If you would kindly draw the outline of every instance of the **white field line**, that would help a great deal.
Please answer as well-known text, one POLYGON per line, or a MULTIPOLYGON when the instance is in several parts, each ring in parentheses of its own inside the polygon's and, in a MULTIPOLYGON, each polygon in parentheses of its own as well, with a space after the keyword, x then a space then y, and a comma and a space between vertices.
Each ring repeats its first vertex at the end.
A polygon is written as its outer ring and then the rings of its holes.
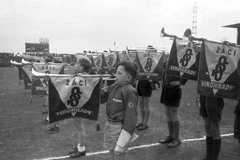
POLYGON ((2 93, 0 93, 0 96, 8 95, 13 94, 20 93, 24 91, 18 91, 16 92, 15 90, 14 92, 2 93))
MULTIPOLYGON (((128 149, 130 150, 143 148, 147 148, 162 145, 158 143, 152 143, 154 144, 149 144, 137 146, 131 147, 128 149)), ((54 160, 63 159, 70 158, 69 154, 68 156, 54 157, 45 158, 39 159, 32 159, 35 160, 54 160)), ((103 151, 93 152, 86 153, 86 156, 91 156, 96 155, 109 153, 109 151, 107 150, 103 151)), ((187 142, 198 141, 205 140, 206 138, 205 136, 201 138, 187 139, 180 140, 183 142, 187 142)), ((232 136, 233 134, 234 133, 230 133, 228 134, 222 134, 221 137, 223 137, 232 136)))

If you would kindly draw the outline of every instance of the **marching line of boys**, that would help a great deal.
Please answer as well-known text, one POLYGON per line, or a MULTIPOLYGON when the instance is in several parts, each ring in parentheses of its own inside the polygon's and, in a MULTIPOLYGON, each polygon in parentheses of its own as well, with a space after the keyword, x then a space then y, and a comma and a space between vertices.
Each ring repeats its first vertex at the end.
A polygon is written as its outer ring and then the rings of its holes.
MULTIPOLYGON (((138 114, 137 114, 139 95, 134 86, 138 71, 137 65, 135 63, 127 61, 123 61, 116 66, 115 83, 109 86, 102 88, 101 93, 101 103, 106 103, 107 120, 104 129, 104 138, 103 147, 109 150, 110 160, 127 160, 128 149, 131 143, 139 137, 135 133, 135 129, 143 130, 148 128, 147 121, 143 125, 144 119, 141 123, 137 124, 138 114)), ((179 138, 180 122, 178 118, 178 108, 180 103, 182 92, 180 87, 185 84, 187 80, 184 80, 180 78, 168 77, 165 73, 163 80, 163 88, 160 100, 160 103, 164 103, 168 125, 169 135, 164 139, 159 141, 159 143, 167 144, 168 148, 180 146, 181 142, 179 138)), ((214 97, 200 95, 200 114, 203 118, 206 134, 206 157, 202 160, 217 160, 221 146, 220 127, 221 115, 224 104, 223 99, 214 97)), ((73 150, 69 152, 70 157, 74 158, 86 155, 85 142, 85 135, 83 119, 81 118, 74 118, 75 124, 78 131, 78 144, 73 150)), ((76 63, 78 73, 87 74, 89 73, 91 65, 91 61, 87 58, 83 56, 80 56, 76 63)), ((238 103, 235 110, 234 138, 238 139, 240 146, 240 103, 238 103)), ((167 60, 165 64, 166 67, 167 60)))

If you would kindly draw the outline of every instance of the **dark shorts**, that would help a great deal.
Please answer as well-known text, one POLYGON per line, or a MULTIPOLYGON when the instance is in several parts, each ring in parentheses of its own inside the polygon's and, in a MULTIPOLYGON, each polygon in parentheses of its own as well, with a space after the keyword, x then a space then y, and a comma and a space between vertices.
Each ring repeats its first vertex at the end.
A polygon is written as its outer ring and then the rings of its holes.
POLYGON ((174 107, 179 107, 182 94, 182 92, 181 88, 178 87, 174 88, 169 88, 163 87, 162 92, 160 99, 160 103, 162 103, 167 106, 174 107))
POLYGON ((221 116, 224 105, 224 102, 222 98, 206 96, 201 95, 200 98, 200 111, 199 115, 205 118, 207 118, 213 121, 219 121, 221 120, 221 116))
POLYGON ((238 103, 235 109, 235 113, 234 111, 235 115, 234 128, 234 138, 239 139, 240 139, 240 103, 238 103))
POLYGON ((137 87, 137 91, 139 95, 139 96, 146 97, 151 97, 152 93, 152 89, 153 91, 151 84, 148 80, 139 80, 137 87))

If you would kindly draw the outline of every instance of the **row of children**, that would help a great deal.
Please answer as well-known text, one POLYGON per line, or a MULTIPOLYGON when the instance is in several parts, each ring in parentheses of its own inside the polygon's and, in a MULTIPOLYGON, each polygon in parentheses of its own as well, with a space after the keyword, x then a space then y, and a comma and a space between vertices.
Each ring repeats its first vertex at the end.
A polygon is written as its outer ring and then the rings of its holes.
MULTIPOLYGON (((136 64, 128 61, 123 61, 118 64, 116 68, 117 70, 115 76, 115 82, 109 86, 102 88, 101 93, 101 103, 106 103, 107 120, 104 129, 104 138, 103 147, 109 150, 111 160, 123 160, 127 159, 128 148, 129 144, 135 140, 138 137, 135 133, 135 129, 140 130, 148 129, 148 121, 150 113, 150 99, 152 92, 151 83, 147 80, 139 81, 135 90, 134 84, 137 76, 137 68, 136 64), (140 123, 137 124, 138 118, 137 111, 139 105, 141 118, 140 123)), ((159 143, 167 144, 169 148, 180 146, 181 142, 179 138, 180 123, 178 115, 178 110, 182 94, 181 85, 184 85, 188 81, 178 77, 166 76, 166 70, 167 62, 166 60, 163 74, 162 91, 160 99, 160 103, 164 104, 166 113, 169 135, 164 139, 159 141, 159 143)), ((219 98, 204 96, 200 96, 200 114, 203 118, 206 135, 206 156, 203 160, 217 160, 221 146, 220 128, 221 114, 224 104, 223 99, 219 98)), ((86 155, 84 121, 82 118, 74 118, 76 129, 77 127, 77 138, 78 144, 73 150, 69 152, 70 157, 73 158, 86 155)), ((83 74, 87 74, 90 72, 91 64, 90 60, 85 57, 79 57, 76 63, 77 72, 83 74)), ((236 114, 238 118, 236 125, 239 129, 239 110, 236 109, 236 114)), ((239 130, 237 130, 236 135, 239 140, 239 130)))

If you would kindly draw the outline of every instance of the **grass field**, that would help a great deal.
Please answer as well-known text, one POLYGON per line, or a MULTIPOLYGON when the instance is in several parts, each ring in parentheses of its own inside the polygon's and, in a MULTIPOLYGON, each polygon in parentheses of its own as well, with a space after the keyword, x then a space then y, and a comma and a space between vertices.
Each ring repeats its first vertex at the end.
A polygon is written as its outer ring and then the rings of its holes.
MULTIPOLYGON (((30 96, 30 90, 24 91, 23 80, 19 86, 18 73, 16 68, 0 68, 0 156, 0 160, 23 160, 46 159, 52 157, 58 157, 67 156, 67 154, 76 144, 76 130, 72 119, 59 122, 61 132, 54 134, 47 134, 46 125, 40 124, 47 116, 40 113, 44 110, 43 106, 44 102, 44 97, 34 96, 32 104, 28 104, 30 96)), ((197 139, 190 141, 183 141, 182 145, 176 148, 169 149, 164 145, 157 144, 159 138, 164 138, 167 134, 167 128, 165 114, 163 105, 159 103, 161 89, 154 90, 151 100, 151 114, 149 122, 149 129, 142 131, 137 131, 140 137, 131 145, 136 148, 129 151, 129 160, 201 160, 205 155, 205 140, 201 139, 204 135, 203 121, 198 115, 198 109, 195 105, 196 89, 196 82, 189 80, 183 88, 183 96, 179 112, 181 123, 181 129, 180 136, 182 140, 197 139)), ((90 154, 97 152, 104 151, 102 146, 103 138, 103 130, 96 132, 96 121, 85 120, 86 138, 86 147, 87 151, 90 155, 75 159, 92 160, 104 160, 108 159, 108 154, 104 153, 94 154, 90 154)), ((222 146, 219 158, 221 160, 236 160, 240 159, 240 147, 236 139, 231 135, 222 137, 222 146)), ((231 100, 225 100, 225 106, 223 112, 221 126, 221 134, 228 134, 233 132, 233 128, 234 116, 233 112, 235 105, 235 101, 231 100)), ((102 129, 106 120, 105 107, 103 104, 100 110, 99 121, 102 129)), ((68 160, 71 158, 64 158, 68 160)))

